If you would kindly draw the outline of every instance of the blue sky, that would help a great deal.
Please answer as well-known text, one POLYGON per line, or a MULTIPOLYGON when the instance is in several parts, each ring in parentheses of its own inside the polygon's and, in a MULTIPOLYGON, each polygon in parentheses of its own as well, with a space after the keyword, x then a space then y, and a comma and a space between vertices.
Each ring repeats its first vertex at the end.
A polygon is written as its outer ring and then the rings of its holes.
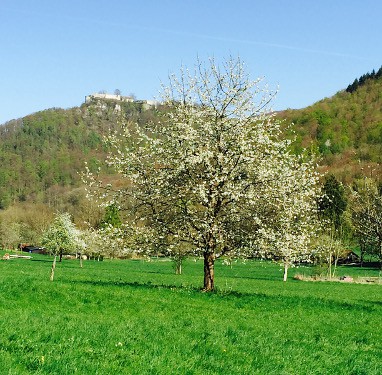
POLYGON ((85 95, 102 90, 112 93, 118 88, 125 95, 134 94, 139 99, 152 99, 158 96, 161 82, 166 83, 169 73, 178 72, 182 65, 192 68, 198 56, 204 61, 213 55, 216 61, 221 61, 231 55, 242 57, 252 78, 263 77, 272 89, 278 87, 279 92, 272 109, 303 108, 348 86, 355 78, 382 65, 382 0, 154 0, 123 0, 116 2, 105 0, 0 0, 0 123, 51 107, 67 108, 82 105, 85 95))

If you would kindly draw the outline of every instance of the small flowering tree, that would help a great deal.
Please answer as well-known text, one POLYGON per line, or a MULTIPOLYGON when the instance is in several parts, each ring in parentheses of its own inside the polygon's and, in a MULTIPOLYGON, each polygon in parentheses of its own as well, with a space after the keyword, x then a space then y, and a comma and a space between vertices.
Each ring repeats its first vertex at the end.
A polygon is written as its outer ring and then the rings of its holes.
POLYGON ((128 219, 132 229, 145 234, 145 240, 138 247, 149 252, 165 247, 169 253, 176 253, 180 248, 187 253, 204 257, 204 291, 214 290, 214 261, 224 255, 232 257, 251 255, 255 251, 265 251, 270 247, 293 249, 295 253, 307 251, 309 231, 302 229, 305 219, 314 214, 314 199, 317 181, 313 163, 289 152, 290 141, 281 139, 281 125, 271 113, 268 106, 275 94, 260 84, 262 79, 250 80, 240 59, 228 59, 221 68, 212 60, 206 65, 199 62, 193 74, 186 70, 182 71, 179 77, 171 75, 169 86, 163 88, 164 115, 161 121, 143 126, 128 124, 122 134, 111 134, 107 140, 111 151, 107 162, 126 180, 125 188, 105 186, 89 171, 87 180, 90 190, 102 191, 104 199, 126 206, 131 215, 128 219), (292 228, 301 239, 295 244, 292 238, 286 236, 292 228))
POLYGON ((116 258, 117 256, 121 256, 127 253, 125 249, 126 243, 126 237, 123 228, 119 227, 115 227, 111 224, 107 224, 101 228, 96 231, 96 236, 99 248, 101 254, 110 258, 116 258))
POLYGON ((292 183, 287 187, 291 190, 285 192, 283 198, 277 206, 277 214, 268 218, 270 223, 259 229, 261 234, 260 238, 263 243, 260 249, 260 253, 281 263, 284 269, 283 281, 287 281, 288 272, 289 268, 293 267, 300 262, 310 262, 312 253, 312 239, 318 235, 320 227, 317 217, 313 214, 315 211, 314 200, 316 196, 316 189, 309 189, 301 194, 294 194, 292 189, 302 192, 298 186, 300 182, 296 181, 296 185, 293 189, 292 183))
POLYGON ((75 226, 71 219, 70 214, 66 213, 61 213, 57 214, 53 222, 46 232, 43 235, 41 243, 45 247, 54 255, 54 258, 51 270, 50 279, 52 282, 54 279, 54 275, 57 256, 59 255, 61 261, 62 254, 78 250, 86 246, 81 237, 81 233, 75 226))

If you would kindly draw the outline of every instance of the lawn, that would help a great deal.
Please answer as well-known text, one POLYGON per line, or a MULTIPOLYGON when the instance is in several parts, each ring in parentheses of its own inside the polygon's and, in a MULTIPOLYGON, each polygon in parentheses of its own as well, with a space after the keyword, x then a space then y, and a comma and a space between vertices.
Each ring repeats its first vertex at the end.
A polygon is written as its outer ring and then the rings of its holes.
MULTIPOLYGON (((293 272, 309 274, 314 271, 309 267, 292 270, 290 278, 286 283, 282 283, 282 270, 274 263, 254 261, 233 263, 232 267, 216 263, 216 283, 218 290, 214 293, 203 293, 198 289, 202 284, 203 261, 186 261, 183 275, 174 275, 171 262, 165 259, 154 259, 149 262, 140 260, 86 261, 82 270, 76 260, 65 260, 57 266, 54 283, 49 281, 51 257, 35 255, 32 260, 18 259, 0 262, 0 374, 25 374, 252 374, 380 374, 382 353, 381 319, 382 313, 382 285, 373 285, 330 282, 307 282, 292 280, 293 272)), ((340 268, 339 274, 354 276, 379 276, 378 270, 347 268, 340 268)))

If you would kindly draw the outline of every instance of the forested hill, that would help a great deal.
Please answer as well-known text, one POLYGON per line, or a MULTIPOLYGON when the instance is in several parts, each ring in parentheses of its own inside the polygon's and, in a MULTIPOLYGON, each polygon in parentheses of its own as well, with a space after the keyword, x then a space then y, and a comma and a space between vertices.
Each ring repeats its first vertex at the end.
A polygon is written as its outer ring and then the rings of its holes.
MULTIPOLYGON (((38 112, 17 120, 13 120, 0 127, 0 210, 14 203, 28 201, 47 203, 53 193, 57 195, 79 186, 80 182, 79 171, 83 171, 86 160, 91 168, 96 168, 98 159, 103 159, 104 151, 102 147, 102 135, 111 128, 116 127, 117 120, 121 113, 115 110, 115 104, 106 102, 101 106, 84 104, 80 107, 65 110, 61 109, 51 109, 38 112)), ((155 115, 152 110, 143 110, 142 105, 135 103, 124 103, 121 110, 125 116, 136 121, 145 121, 155 115)))
MULTIPOLYGON (((52 201, 59 196, 61 200, 64 194, 80 186, 80 177, 78 172, 84 170, 84 162, 88 161, 90 168, 96 168, 98 159, 105 157, 101 140, 104 133, 116 126, 118 117, 123 116, 142 123, 154 118, 157 112, 153 109, 145 110, 140 103, 123 103, 120 111, 116 111, 115 103, 105 101, 102 105, 86 104, 70 109, 50 109, 36 113, 0 126, 0 210, 13 204, 25 201, 52 205, 52 201)), ((306 108, 298 110, 285 110, 276 115, 286 120, 286 124, 293 122, 297 139, 293 146, 294 152, 298 153, 304 147, 321 156, 321 165, 332 172, 343 182, 350 183, 353 178, 381 174, 380 166, 382 157, 382 74, 377 73, 363 75, 349 86, 332 97, 324 99, 306 108)))
POLYGON ((382 148, 382 68, 376 73, 367 73, 358 78, 345 90, 340 91, 331 98, 326 98, 304 109, 282 111, 276 115, 281 118, 294 123, 297 139, 294 148, 295 152, 299 152, 303 146, 322 156, 321 164, 325 166, 339 178, 343 181, 349 183, 353 178, 381 174, 382 148))

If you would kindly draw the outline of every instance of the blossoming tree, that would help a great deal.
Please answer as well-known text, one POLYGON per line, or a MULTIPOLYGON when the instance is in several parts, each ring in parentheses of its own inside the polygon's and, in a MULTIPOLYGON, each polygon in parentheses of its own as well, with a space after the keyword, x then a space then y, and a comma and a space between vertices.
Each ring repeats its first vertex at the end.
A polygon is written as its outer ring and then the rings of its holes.
MULTIPOLYGON (((111 134, 107 141, 111 148, 108 163, 126 180, 125 187, 104 186, 103 195, 109 200, 108 204, 115 202, 128 206, 131 215, 128 228, 140 232, 138 248, 150 251, 164 248, 170 253, 181 250, 189 254, 198 255, 204 257, 204 291, 214 290, 214 261, 221 256, 246 256, 255 252, 266 252, 275 247, 282 248, 284 259, 296 259, 299 253, 306 253, 310 235, 310 221, 314 212, 317 181, 313 163, 289 152, 290 142, 281 138, 281 125, 272 114, 268 106, 275 94, 262 85, 262 79, 251 81, 240 60, 231 58, 219 67, 212 58, 207 64, 198 63, 193 74, 184 69, 179 76, 171 75, 169 86, 163 88, 163 101, 165 109, 161 122, 144 125, 125 125, 123 134, 111 134)), ((89 187, 100 187, 100 182, 88 172, 89 187)))
POLYGON ((44 233, 42 237, 42 243, 54 256, 51 270, 50 279, 52 282, 54 279, 54 274, 56 265, 56 261, 58 254, 60 257, 60 261, 64 253, 80 251, 86 247, 81 235, 81 231, 77 229, 71 219, 70 214, 66 213, 58 213, 50 226, 44 233))
POLYGON ((288 269, 301 261, 309 263, 312 259, 312 239, 319 235, 321 227, 316 214, 316 207, 314 201, 317 196, 318 190, 314 188, 311 184, 314 180, 314 175, 311 175, 312 180, 306 181, 309 186, 301 186, 304 182, 303 177, 306 173, 301 171, 301 165, 296 168, 289 169, 288 176, 284 176, 284 181, 289 181, 283 186, 279 186, 279 191, 273 191, 280 195, 274 204, 274 212, 267 217, 263 225, 259 230, 260 235, 258 240, 263 243, 260 247, 260 252, 269 258, 276 260, 281 263, 284 269, 283 281, 287 281, 288 269))

